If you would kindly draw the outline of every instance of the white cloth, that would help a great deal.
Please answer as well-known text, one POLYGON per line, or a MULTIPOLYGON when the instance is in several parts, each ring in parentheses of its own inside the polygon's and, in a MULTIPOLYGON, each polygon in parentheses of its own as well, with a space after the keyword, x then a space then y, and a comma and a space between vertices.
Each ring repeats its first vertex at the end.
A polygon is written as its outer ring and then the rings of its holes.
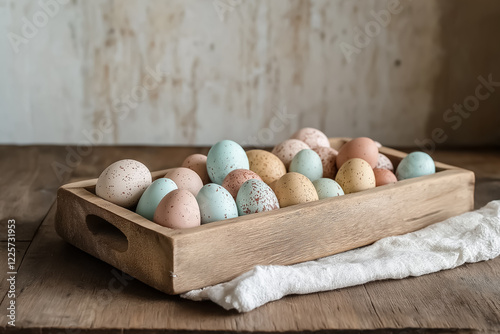
POLYGON ((290 266, 259 266, 229 282, 186 293, 181 297, 193 300, 211 300, 228 310, 235 309, 241 312, 247 312, 265 304, 291 294, 305 294, 342 288, 366 283, 371 281, 387 279, 399 279, 411 276, 418 276, 456 267, 466 263, 470 263, 492 259, 500 255, 500 200, 491 202, 480 210, 463 214, 429 226, 418 231, 399 236, 383 238, 372 245, 319 259, 290 266))

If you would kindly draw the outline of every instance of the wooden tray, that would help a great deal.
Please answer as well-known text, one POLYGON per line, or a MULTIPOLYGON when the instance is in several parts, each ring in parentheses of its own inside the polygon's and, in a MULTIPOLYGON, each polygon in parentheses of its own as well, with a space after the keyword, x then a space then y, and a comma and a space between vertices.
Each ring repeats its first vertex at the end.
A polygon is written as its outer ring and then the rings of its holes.
MULTIPOLYGON (((176 294, 230 280, 257 265, 288 265, 319 258, 370 244, 384 237, 407 233, 473 209, 474 172, 436 162, 437 174, 407 180, 357 193, 213 223, 185 230, 174 230, 160 226, 127 209, 118 206, 96 196, 95 191, 96 179, 69 184, 58 189, 56 223, 56 230, 61 237, 82 250, 108 263, 155 288, 169 294, 176 294)), ((379 151, 388 156, 396 166, 406 153, 383 147, 379 151)), ((152 172, 153 179, 163 177, 167 170, 152 172)), ((333 148, 344 142, 343 138, 331 139, 333 148)))

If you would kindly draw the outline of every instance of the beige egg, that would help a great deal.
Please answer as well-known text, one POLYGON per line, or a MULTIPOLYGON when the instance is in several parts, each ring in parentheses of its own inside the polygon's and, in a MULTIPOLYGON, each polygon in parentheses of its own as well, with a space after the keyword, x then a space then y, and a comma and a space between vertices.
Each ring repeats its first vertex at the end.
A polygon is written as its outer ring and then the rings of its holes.
POLYGON ((286 174, 276 182, 274 191, 279 201, 279 204, 282 208, 298 204, 315 201, 319 199, 315 188, 312 182, 305 176, 301 174, 292 172, 286 174))
POLYGON ((329 178, 334 179, 337 171, 336 163, 336 159, 338 152, 334 149, 330 147, 318 147, 313 149, 320 157, 322 162, 323 168, 323 178, 329 178))
POLYGON ((251 150, 247 151, 247 155, 249 162, 249 169, 258 174, 267 185, 281 178, 287 171, 285 166, 281 160, 275 155, 267 151, 261 150, 251 150))
POLYGON ((156 210, 155 211, 153 221, 158 224, 169 228, 176 229, 190 228, 198 226, 201 224, 200 210, 195 197, 189 190, 183 189, 177 189, 167 194, 160 202, 156 210))
POLYGON ((184 161, 181 166, 182 167, 188 168, 196 172, 200 177, 203 183, 203 184, 207 184, 211 182, 208 174, 207 167, 207 156, 202 154, 195 154, 188 156, 184 161))
POLYGON ((356 138, 348 142, 339 149, 336 161, 337 168, 339 168, 347 161, 354 158, 360 158, 365 160, 370 164, 371 168, 376 168, 378 160, 378 155, 379 151, 375 143, 372 139, 365 137, 359 137, 361 138, 356 138))
POLYGON ((127 208, 135 206, 144 192, 152 182, 152 177, 150 172, 145 165, 137 161, 129 159, 125 159, 116 162, 107 167, 101 174, 98 179, 96 186, 96 195, 108 201, 120 206, 127 208))
POLYGON ((272 154, 276 155, 283 163, 286 169, 288 169, 291 162, 297 153, 304 149, 310 149, 310 147, 305 143, 299 140, 295 139, 289 139, 279 144, 272 149, 272 154))
POLYGON ((362 159, 358 158, 354 158, 349 160, 343 164, 337 173, 335 180, 342 188, 346 194, 353 193, 373 188, 376 186, 376 182, 373 170, 368 162, 362 159))
POLYGON ((168 170, 164 177, 170 179, 175 182, 179 189, 186 189, 190 191, 196 197, 199 191, 203 187, 203 183, 199 175, 194 171, 188 168, 182 167, 177 168, 173 168, 168 170))
POLYGON ((262 181, 261 177, 256 173, 250 170, 242 169, 238 169, 229 173, 223 181, 222 186, 232 195, 234 199, 236 199, 238 192, 243 184, 247 181, 251 179, 256 179, 262 181))
POLYGON ((324 133, 317 129, 313 128, 304 128, 297 131, 290 139, 297 139, 302 141, 306 143, 310 148, 323 147, 330 147, 329 139, 324 133))

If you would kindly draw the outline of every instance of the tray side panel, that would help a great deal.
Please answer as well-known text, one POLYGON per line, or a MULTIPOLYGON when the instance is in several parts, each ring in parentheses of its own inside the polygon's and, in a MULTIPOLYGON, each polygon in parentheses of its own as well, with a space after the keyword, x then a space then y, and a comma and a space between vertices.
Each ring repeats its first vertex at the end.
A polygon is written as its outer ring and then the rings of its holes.
POLYGON ((251 269, 256 265, 288 265, 323 257, 370 244, 384 237, 408 233, 473 209, 474 173, 461 169, 445 170, 433 175, 402 181, 395 184, 379 187, 369 191, 248 216, 225 222, 208 224, 173 236, 174 258, 174 270, 173 287, 174 293, 180 293, 229 280, 251 269))
POLYGON ((127 215, 120 215, 114 212, 116 206, 95 196, 82 188, 60 188, 58 192, 55 227, 58 234, 71 244, 161 291, 168 293, 173 293, 171 272, 172 268, 172 242, 169 237, 153 229, 149 229, 133 221, 138 216, 131 212, 127 215))

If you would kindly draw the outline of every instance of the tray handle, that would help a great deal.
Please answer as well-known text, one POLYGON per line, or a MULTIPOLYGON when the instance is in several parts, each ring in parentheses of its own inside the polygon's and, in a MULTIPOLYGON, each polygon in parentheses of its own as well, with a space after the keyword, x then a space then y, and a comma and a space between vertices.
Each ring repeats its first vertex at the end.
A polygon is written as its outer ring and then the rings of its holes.
POLYGON ((94 214, 88 214, 85 219, 86 225, 89 231, 98 239, 99 243, 103 243, 112 249, 118 252, 123 253, 128 250, 129 244, 127 236, 115 225, 106 220, 99 216, 94 214))

